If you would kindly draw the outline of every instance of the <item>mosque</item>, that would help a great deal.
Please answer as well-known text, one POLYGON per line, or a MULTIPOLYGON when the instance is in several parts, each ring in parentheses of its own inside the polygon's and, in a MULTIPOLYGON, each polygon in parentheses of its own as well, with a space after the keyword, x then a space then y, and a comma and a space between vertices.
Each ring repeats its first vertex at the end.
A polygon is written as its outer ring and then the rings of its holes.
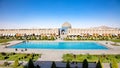
POLYGON ((115 35, 117 36, 120 35, 120 29, 113 28, 105 26, 103 26, 91 28, 81 29, 83 28, 72 28, 71 24, 67 22, 63 23, 61 28, 52 28, 48 29, 50 28, 46 29, 0 29, 0 36, 12 36, 16 35, 23 36, 26 34, 27 35, 35 34, 36 35, 47 35, 45 36, 53 35, 62 37, 73 36, 79 36, 77 35, 82 36, 91 36, 89 35, 93 36, 94 34, 94 36, 98 35, 102 36, 115 35))

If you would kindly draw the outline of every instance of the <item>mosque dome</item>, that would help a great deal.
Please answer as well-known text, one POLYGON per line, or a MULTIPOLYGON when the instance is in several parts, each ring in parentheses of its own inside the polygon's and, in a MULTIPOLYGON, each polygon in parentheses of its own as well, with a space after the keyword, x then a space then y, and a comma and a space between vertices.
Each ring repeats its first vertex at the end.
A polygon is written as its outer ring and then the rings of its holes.
POLYGON ((62 24, 62 28, 71 28, 71 24, 67 22, 66 22, 62 24))

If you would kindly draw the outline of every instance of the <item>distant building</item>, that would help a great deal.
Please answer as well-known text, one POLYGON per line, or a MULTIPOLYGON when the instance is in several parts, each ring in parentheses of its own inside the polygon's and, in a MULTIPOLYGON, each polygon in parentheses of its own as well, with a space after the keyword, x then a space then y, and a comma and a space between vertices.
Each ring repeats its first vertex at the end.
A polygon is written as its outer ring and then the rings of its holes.
POLYGON ((60 35, 58 34, 59 32, 58 28, 54 28, 56 29, 0 29, 0 35, 6 36, 11 35, 9 36, 20 35, 18 36, 31 35, 33 34, 38 35, 60 35))
POLYGON ((94 36, 98 35, 103 36, 113 35, 117 36, 120 35, 120 29, 113 28, 104 26, 92 28, 87 29, 86 27, 86 29, 76 28, 72 28, 71 24, 67 22, 65 22, 62 26, 61 28, 57 28, 47 29, 0 29, 0 35, 3 36, 13 36, 18 35, 19 36, 30 35, 34 34, 35 35, 47 35, 45 36, 54 35, 63 37, 70 36, 79 36, 77 35, 82 36, 94 36))
POLYGON ((112 35, 117 35, 115 36, 120 35, 120 29, 113 28, 105 26, 103 26, 92 28, 88 28, 84 29, 80 28, 72 28, 70 23, 65 23, 63 24, 61 30, 62 28, 61 32, 65 32, 61 34, 66 34, 68 36, 73 35, 71 36, 81 35, 79 36, 92 35, 92 36, 95 35, 99 35, 103 36, 112 35))

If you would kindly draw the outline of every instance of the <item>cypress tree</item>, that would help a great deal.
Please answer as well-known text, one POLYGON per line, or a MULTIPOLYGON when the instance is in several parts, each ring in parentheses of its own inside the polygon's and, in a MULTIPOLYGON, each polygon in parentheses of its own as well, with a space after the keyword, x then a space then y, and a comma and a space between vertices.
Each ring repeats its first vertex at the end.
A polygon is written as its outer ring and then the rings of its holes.
POLYGON ((40 68, 39 64, 38 66, 37 64, 36 68, 40 68))
POLYGON ((96 65, 96 68, 102 68, 102 64, 101 64, 100 60, 99 60, 96 65))
POLYGON ((56 65, 54 61, 53 60, 51 68, 56 68, 56 65))
POLYGON ((67 60, 66 67, 66 68, 70 68, 69 60, 68 62, 67 60))
POLYGON ((88 68, 88 62, 86 58, 83 62, 83 64, 82 68, 88 68))
POLYGON ((14 65, 15 68, 19 66, 19 64, 18 60, 15 60, 14 65))
POLYGON ((34 68, 34 65, 32 59, 30 59, 28 63, 28 68, 34 68))

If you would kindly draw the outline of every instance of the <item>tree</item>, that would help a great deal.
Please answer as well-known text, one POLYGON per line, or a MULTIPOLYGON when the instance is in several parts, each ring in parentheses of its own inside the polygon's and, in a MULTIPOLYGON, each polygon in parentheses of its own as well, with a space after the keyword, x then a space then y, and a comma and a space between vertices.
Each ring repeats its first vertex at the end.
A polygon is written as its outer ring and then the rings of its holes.
POLYGON ((36 68, 40 68, 39 64, 38 66, 37 64, 36 68))
POLYGON ((66 67, 66 68, 70 68, 69 60, 68 62, 67 60, 66 67))
POLYGON ((84 59, 82 68, 88 68, 88 63, 87 59, 84 59))
POLYGON ((114 61, 113 59, 111 66, 111 68, 118 68, 118 64, 115 59, 114 61))
POLYGON ((30 59, 28 63, 28 68, 34 68, 34 65, 32 59, 30 59))
POLYGON ((41 36, 41 40, 44 40, 44 36, 41 36))
POLYGON ((44 40, 48 40, 48 37, 46 36, 45 35, 44 40))
POLYGON ((81 40, 80 36, 77 36, 77 40, 81 40))
POLYGON ((51 68, 56 68, 56 65, 54 61, 53 60, 51 68))
POLYGON ((99 60, 96 65, 96 68, 102 68, 102 64, 101 64, 100 60, 99 60))
POLYGON ((55 40, 54 36, 51 36, 51 40, 55 40))
POLYGON ((15 60, 14 65, 15 68, 19 66, 19 64, 18 60, 15 60))

